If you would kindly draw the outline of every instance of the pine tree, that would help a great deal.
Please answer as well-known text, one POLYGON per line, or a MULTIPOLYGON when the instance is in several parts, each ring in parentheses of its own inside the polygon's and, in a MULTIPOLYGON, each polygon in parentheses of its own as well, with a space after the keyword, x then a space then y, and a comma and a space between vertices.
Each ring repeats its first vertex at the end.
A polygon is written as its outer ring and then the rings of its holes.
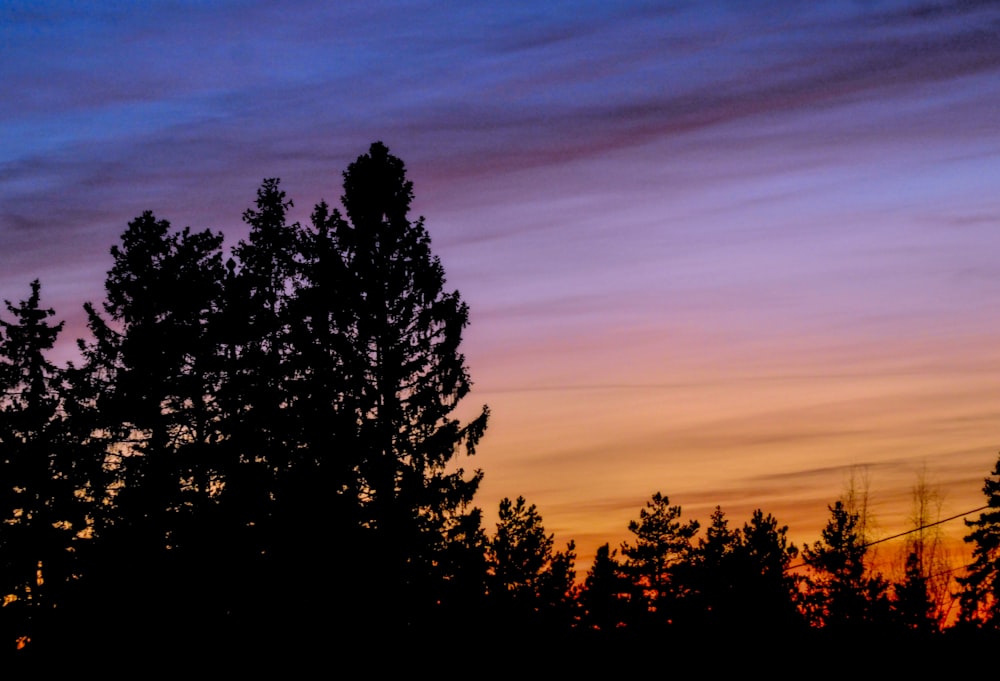
POLYGON ((741 600, 746 615, 769 632, 788 631, 799 628, 803 623, 798 607, 800 578, 788 571, 790 566, 799 553, 799 549, 787 539, 788 526, 780 526, 774 517, 757 508, 741 531, 742 541, 740 549, 741 568, 748 577, 741 585, 743 592, 741 600))
POLYGON ((635 535, 634 543, 623 542, 621 552, 625 559, 624 568, 630 577, 634 590, 632 602, 640 606, 637 617, 652 613, 660 624, 671 622, 676 613, 679 601, 684 595, 684 587, 674 579, 674 572, 677 567, 690 559, 693 548, 693 540, 701 525, 696 521, 681 522, 681 506, 671 506, 667 497, 657 492, 640 512, 639 520, 630 522, 628 530, 635 535))
POLYGON ((182 621, 204 622, 214 593, 212 575, 202 549, 219 543, 210 519, 224 481, 224 467, 214 454, 220 437, 217 393, 220 377, 213 333, 220 307, 224 272, 221 257, 222 234, 172 230, 168 222, 146 212, 129 223, 118 245, 112 246, 113 265, 106 278, 103 314, 90 304, 86 305, 93 340, 80 343, 86 364, 74 373, 76 414, 89 417, 88 448, 101 449, 102 462, 110 477, 107 496, 99 506, 94 550, 87 579, 91 608, 112 616, 118 608, 135 618, 136 627, 128 633, 142 632, 141 623, 155 620, 171 635, 181 636, 182 621), (179 618, 175 627, 170 626, 170 617, 179 618))
POLYGON ((46 358, 64 325, 48 322, 54 311, 40 307, 40 283, 32 281, 30 298, 15 305, 6 300, 10 321, 0 318, 0 491, 0 611, 0 620, 4 625, 0 649, 12 646, 15 635, 23 643, 39 629, 38 618, 45 619, 72 580, 76 536, 86 530, 85 510, 76 493, 76 480, 62 407, 62 372, 46 358))
POLYGON ((606 632, 628 625, 626 609, 629 592, 627 580, 616 557, 617 551, 610 549, 610 545, 606 543, 597 549, 594 560, 586 576, 579 598, 582 609, 582 621, 586 628, 606 632))
MULTIPOLYGON (((486 571, 480 511, 471 505, 483 473, 464 471, 456 456, 473 453, 487 426, 488 408, 464 424, 453 413, 472 386, 460 347, 469 312, 457 291, 449 291, 422 220, 407 217, 413 194, 402 163, 378 142, 344 172, 343 214, 321 204, 314 210, 312 231, 287 222, 288 201, 276 180, 264 180, 255 207, 243 214, 251 232, 223 265, 221 233, 177 231, 148 211, 131 222, 114 248, 103 306, 86 305, 92 338, 79 342, 83 365, 69 367, 64 412, 71 415, 72 451, 84 455, 104 477, 92 477, 68 496, 90 504, 88 561, 67 627, 94 632, 93 644, 116 619, 128 619, 130 643, 163 649, 184 636, 214 631, 274 638, 280 621, 290 641, 315 631, 316 616, 349 619, 358 631, 449 621, 464 612, 470 595, 482 595, 486 571), (154 622, 161 638, 146 637, 154 622)), ((572 583, 573 547, 553 557, 553 585, 572 583)), ((8 525, 25 514, 17 499, 6 507, 8 525)), ((32 383, 7 371, 2 378, 32 383)), ((3 430, 4 447, 17 440, 3 430)), ((6 325, 8 340, 19 325, 6 325)), ((8 491, 22 495, 20 482, 8 491)))
POLYGON ((497 528, 489 547, 490 593, 499 601, 528 602, 528 610, 536 606, 545 569, 551 560, 554 540, 553 535, 547 534, 535 505, 527 505, 524 497, 519 497, 514 503, 507 497, 500 501, 497 528))
POLYGON ((327 310, 313 303, 310 314, 315 323, 334 325, 330 331, 320 331, 335 354, 327 363, 338 375, 330 420, 339 430, 331 457, 339 457, 337 491, 348 499, 366 548, 365 570, 371 583, 368 592, 388 611, 395 610, 399 621, 411 622, 415 614, 433 606, 444 575, 440 558, 454 530, 465 522, 482 473, 467 474, 454 460, 461 446, 471 455, 486 428, 488 409, 464 426, 452 414, 472 386, 460 347, 469 312, 457 291, 446 291, 443 267, 432 251, 423 218, 408 219, 413 190, 402 161, 391 155, 383 144, 375 143, 344 172, 343 214, 326 212, 321 203, 314 214, 320 246, 301 294, 307 296, 310 286, 329 285, 329 294, 323 296, 327 310))
POLYGON ((906 630, 917 633, 929 633, 938 629, 935 617, 935 605, 929 593, 928 580, 921 567, 919 554, 914 550, 907 554, 903 579, 900 583, 894 584, 894 593, 893 608, 896 619, 906 630))
POLYGON ((741 610, 739 600, 742 595, 742 582, 746 577, 743 571, 742 537, 740 531, 729 529, 729 522, 721 508, 717 506, 712 513, 704 537, 700 538, 697 546, 686 560, 679 563, 674 569, 675 592, 683 592, 685 604, 683 613, 686 620, 697 626, 730 627, 741 610))
POLYGON ((890 620, 887 583, 879 574, 869 574, 865 562, 867 546, 863 538, 859 514, 848 509, 839 499, 830 509, 831 517, 822 532, 822 540, 804 548, 802 557, 813 572, 810 578, 809 610, 813 623, 826 627, 835 632, 855 630, 860 626, 887 624, 890 620))
POLYGON ((231 274, 226 280, 225 321, 226 382, 221 397, 228 420, 226 426, 230 436, 235 439, 244 459, 262 463, 271 476, 288 471, 291 454, 300 447, 294 433, 295 412, 290 384, 290 357, 293 353, 290 336, 294 313, 291 309, 301 275, 303 231, 298 223, 288 224, 287 214, 292 205, 276 178, 265 179, 258 191, 255 207, 244 211, 243 219, 250 227, 249 236, 234 247, 231 274))
POLYGON ((489 599, 497 622, 505 625, 509 632, 522 631, 524 627, 546 627, 551 633, 557 630, 568 631, 574 615, 575 543, 570 541, 565 551, 554 551, 554 535, 547 533, 535 505, 528 505, 522 496, 515 501, 505 498, 500 502, 496 533, 488 545, 487 556, 488 573, 487 582, 489 599))
POLYGON ((957 578, 961 587, 960 600, 961 616, 964 621, 992 630, 1000 629, 1000 458, 989 477, 985 479, 983 489, 987 499, 988 509, 982 512, 977 519, 965 522, 970 530, 964 541, 973 545, 973 561, 964 576, 957 578))
MULTIPOLYGON (((218 394, 224 437, 219 446, 227 470, 219 502, 233 541, 232 554, 241 556, 245 567, 233 566, 248 583, 242 588, 246 596, 253 592, 255 579, 268 581, 266 588, 280 595, 256 607, 255 618, 273 621, 296 618, 306 603, 318 601, 316 572, 322 564, 316 555, 323 545, 316 537, 331 530, 329 519, 320 512, 333 488, 325 484, 324 469, 311 464, 319 454, 301 431, 307 400, 294 374, 308 368, 292 366, 301 346, 323 341, 304 334, 295 339, 292 330, 297 324, 296 298, 301 284, 305 234, 299 223, 289 223, 288 212, 293 206, 276 178, 267 178, 258 189, 254 205, 243 213, 243 220, 250 227, 248 235, 236 245, 227 266, 219 331, 216 335, 223 379, 218 394), (292 585, 310 585, 306 590, 292 585)), ((311 419, 323 433, 331 432, 329 403, 311 419)))

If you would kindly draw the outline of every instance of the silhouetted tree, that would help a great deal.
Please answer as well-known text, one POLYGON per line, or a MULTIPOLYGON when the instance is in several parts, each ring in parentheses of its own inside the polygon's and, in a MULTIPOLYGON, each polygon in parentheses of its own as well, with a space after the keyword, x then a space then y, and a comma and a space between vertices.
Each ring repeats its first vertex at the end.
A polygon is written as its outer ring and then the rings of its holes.
POLYGON ((1000 458, 991 473, 984 481, 983 492, 987 499, 988 509, 980 513, 977 519, 965 522, 971 530, 964 540, 973 545, 973 561, 964 576, 957 578, 961 588, 960 599, 960 614, 963 621, 990 630, 1000 629, 1000 458))
POLYGON ((912 516, 913 531, 907 536, 904 548, 904 566, 902 578, 893 585, 893 606, 897 620, 907 630, 922 633, 938 632, 954 602, 951 587, 952 572, 943 549, 939 527, 941 500, 937 492, 926 482, 926 471, 921 471, 912 492, 912 516))
POLYGON ((336 493, 343 496, 342 505, 352 508, 365 549, 362 574, 372 581, 366 592, 373 600, 371 607, 400 622, 410 622, 435 606, 443 583, 455 577, 444 573, 448 562, 439 560, 454 533, 465 524, 482 472, 468 474, 454 463, 460 446, 472 455, 487 425, 488 409, 464 426, 452 414, 472 387, 460 346, 469 310, 456 291, 446 291, 442 263, 432 252, 422 217, 413 222, 407 217, 414 192, 403 163, 377 142, 344 171, 343 216, 320 205, 314 213, 317 248, 310 254, 302 296, 315 286, 323 287, 326 310, 313 299, 307 307, 313 325, 333 324, 331 332, 317 331, 335 353, 325 363, 343 378, 330 409, 330 421, 338 425, 336 493))
POLYGON ((86 531, 86 512, 76 492, 72 453, 62 409, 62 372, 46 358, 64 325, 48 322, 54 311, 40 307, 40 283, 32 281, 30 298, 15 305, 5 300, 11 320, 0 319, 0 493, 0 620, 3 625, 0 649, 10 649, 18 638, 23 644, 43 624, 31 620, 44 619, 58 603, 74 574, 74 545, 77 534, 86 531))
POLYGON ((720 507, 715 507, 705 533, 687 559, 674 567, 673 576, 684 596, 679 605, 679 619, 690 628, 752 637, 759 632, 787 632, 798 624, 797 608, 798 580, 786 571, 797 553, 796 547, 787 541, 787 527, 779 527, 773 517, 756 510, 742 529, 730 529, 728 520, 720 507))
POLYGON ((893 609, 897 620, 905 629, 919 633, 931 633, 937 629, 937 621, 935 617, 935 604, 931 598, 928 587, 928 580, 921 567, 919 554, 912 550, 907 556, 903 581, 893 585, 894 596, 893 609))
POLYGON ((574 621, 576 616, 578 590, 576 584, 576 546, 574 540, 569 540, 565 550, 553 552, 543 585, 542 601, 545 605, 544 613, 549 622, 550 627, 568 628, 574 621))
MULTIPOLYGON (((307 439, 302 420, 311 418, 316 428, 328 433, 337 431, 330 418, 330 401, 323 412, 310 415, 303 406, 310 401, 297 374, 305 370, 293 362, 301 345, 322 342, 323 338, 294 337, 293 329, 300 323, 295 303, 303 284, 305 232, 298 223, 289 223, 288 212, 293 206, 276 178, 267 178, 258 189, 253 207, 246 210, 242 218, 249 227, 248 236, 233 247, 233 257, 226 262, 221 308, 211 335, 217 344, 216 355, 221 379, 217 395, 221 437, 216 448, 224 467, 217 517, 221 544, 228 548, 217 560, 233 575, 224 586, 235 590, 234 599, 246 604, 254 603, 252 594, 265 589, 275 596, 255 602, 251 612, 241 611, 238 617, 248 627, 255 621, 266 631, 270 622, 284 621, 290 639, 304 635, 296 623, 330 607, 329 587, 340 582, 325 559, 327 543, 342 544, 330 520, 330 499, 337 496, 324 475, 333 462, 330 452, 307 439), (318 458, 324 458, 325 467, 318 466, 318 458)), ((331 390, 344 390, 343 381, 331 386, 331 390)))
POLYGON ((159 626, 177 636, 181 624, 169 625, 170 617, 189 619, 194 611, 204 621, 213 597, 210 563, 201 551, 219 537, 205 537, 209 512, 216 505, 225 474, 212 446, 220 439, 218 403, 214 398, 220 378, 212 329, 221 301, 224 273, 221 258, 222 234, 171 231, 169 223, 148 212, 133 220, 111 251, 114 261, 106 279, 103 315, 88 303, 86 307, 93 341, 81 343, 86 363, 77 374, 77 402, 91 402, 91 440, 103 444, 104 465, 112 477, 106 503, 98 507, 97 534, 102 565, 92 566, 88 579, 95 598, 107 612, 120 607, 137 619, 133 632, 141 629, 139 622, 157 620, 159 626))
POLYGON ((566 615, 563 624, 569 625, 568 613, 572 603, 571 594, 575 576, 575 544, 571 541, 564 552, 553 551, 554 536, 546 532, 535 505, 528 506, 522 496, 514 502, 505 497, 500 503, 496 533, 488 545, 488 592, 493 605, 504 620, 523 620, 521 624, 540 623, 543 616, 550 625, 561 614, 566 615))
POLYGON ((514 502, 505 497, 500 503, 496 532, 489 544, 489 572, 490 593, 498 599, 525 600, 533 604, 540 590, 544 570, 551 559, 553 536, 547 534, 534 504, 528 506, 522 496, 514 502))
MULTIPOLYGON (((432 251, 423 220, 408 218, 413 193, 403 163, 378 142, 344 172, 343 214, 320 203, 313 212, 311 230, 287 222, 290 204, 276 179, 265 180, 244 219, 251 229, 224 265, 221 234, 173 229, 148 211, 130 222, 112 253, 103 306, 85 305, 91 337, 79 343, 84 362, 59 373, 43 359, 59 328, 44 322, 52 312, 38 309, 38 288, 1 328, 0 377, 3 387, 0 459, 6 477, 0 487, 1 595, 16 603, 41 602, 40 564, 46 589, 58 583, 57 555, 87 556, 66 628, 92 631, 95 645, 116 619, 130 623, 114 644, 168 647, 182 636, 241 631, 262 642, 286 628, 288 643, 334 613, 363 633, 415 625, 472 613, 485 591, 487 541, 472 501, 483 473, 468 473, 456 464, 459 451, 472 455, 487 426, 488 408, 464 424, 453 413, 472 386, 460 347, 469 312, 457 291, 446 291, 443 267, 432 251), (55 499, 86 509, 86 518, 56 511, 55 499), (31 550, 12 550, 18 542, 32 544, 31 550)), ((550 553, 540 599, 565 602, 573 584, 574 547, 550 553)))
POLYGON ((488 570, 487 555, 489 541, 483 528, 480 508, 473 508, 449 527, 437 560, 441 580, 434 588, 440 599, 430 617, 448 629, 455 632, 457 626, 464 629, 464 635, 469 636, 482 621, 486 608, 488 570))
POLYGON ((742 539, 739 530, 729 530, 728 521, 720 507, 715 507, 704 535, 686 559, 675 566, 673 578, 678 585, 683 585, 681 590, 685 597, 682 611, 686 624, 701 626, 719 626, 730 628, 741 608, 741 581, 746 579, 741 562, 742 539))
POLYGON ((586 576, 579 598, 582 610, 581 617, 584 627, 606 632, 628 625, 627 605, 629 596, 629 583, 616 557, 617 551, 610 549, 610 545, 606 543, 597 549, 593 563, 586 576))
POLYGON ((693 547, 693 540, 701 525, 696 521, 681 522, 680 518, 682 511, 680 506, 670 506, 668 497, 657 492, 640 512, 639 520, 630 522, 628 529, 635 536, 634 543, 623 542, 621 549, 624 560, 624 568, 632 583, 634 592, 631 600, 637 607, 637 618, 651 613, 660 624, 672 622, 678 608, 678 602, 685 596, 683 584, 676 583, 672 574, 675 567, 689 560, 693 547))
POLYGON ((814 624, 823 626, 836 633, 874 624, 886 624, 890 622, 889 604, 887 592, 888 584, 878 575, 868 575, 865 563, 867 548, 860 531, 858 514, 848 510, 842 501, 838 500, 830 509, 831 517, 822 532, 822 540, 803 550, 804 561, 813 571, 809 578, 810 594, 807 604, 809 616, 814 624))
POLYGON ((293 465, 293 459, 306 450, 298 434, 298 396, 292 384, 294 379, 290 358, 296 351, 290 327, 295 323, 294 299, 301 283, 303 232, 298 223, 288 224, 287 213, 292 206, 276 178, 266 179, 258 190, 254 208, 244 211, 243 219, 250 227, 248 236, 234 247, 225 282, 224 328, 220 332, 225 380, 221 387, 220 397, 230 453, 237 455, 242 463, 239 480, 232 480, 228 492, 256 508, 246 519, 256 524, 267 524, 266 516, 271 510, 268 500, 274 496, 281 479, 293 465))
POLYGON ((746 614, 745 624, 753 621, 765 627, 765 631, 788 631, 799 627, 803 623, 798 609, 800 578, 789 572, 790 566, 799 554, 799 549, 787 539, 787 526, 779 526, 777 520, 770 514, 766 515, 758 508, 752 514, 751 520, 742 527, 740 553, 745 564, 741 566, 748 578, 744 586, 744 596, 741 600, 746 614))

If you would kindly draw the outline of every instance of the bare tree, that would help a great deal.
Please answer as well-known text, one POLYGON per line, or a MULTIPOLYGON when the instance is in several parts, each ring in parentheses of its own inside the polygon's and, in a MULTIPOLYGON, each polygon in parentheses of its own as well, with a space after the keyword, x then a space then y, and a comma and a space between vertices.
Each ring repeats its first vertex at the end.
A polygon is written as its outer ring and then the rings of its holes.
MULTIPOLYGON (((870 507, 870 488, 871 482, 868 464, 856 464, 851 466, 842 497, 845 509, 858 517, 856 530, 862 542, 868 544, 875 540, 877 532, 877 521, 870 507)), ((868 554, 869 565, 876 559, 876 552, 871 550, 868 554)))
POLYGON ((901 548, 901 576, 895 583, 895 602, 898 615, 907 627, 918 630, 938 630, 947 622, 955 605, 951 562, 947 554, 939 524, 943 505, 943 497, 937 487, 928 482, 926 464, 917 472, 917 478, 911 492, 911 509, 909 520, 912 529, 901 548))

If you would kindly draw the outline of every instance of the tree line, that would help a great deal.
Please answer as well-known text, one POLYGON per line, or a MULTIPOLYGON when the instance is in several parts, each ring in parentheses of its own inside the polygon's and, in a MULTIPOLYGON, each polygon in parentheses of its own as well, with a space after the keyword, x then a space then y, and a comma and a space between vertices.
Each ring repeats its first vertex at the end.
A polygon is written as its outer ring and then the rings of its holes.
MULTIPOLYGON (((449 290, 422 218, 410 219, 413 190, 402 161, 377 142, 343 172, 342 210, 318 203, 307 226, 288 221, 291 204, 276 179, 265 180, 244 215, 249 235, 227 252, 220 233, 175 228, 149 211, 131 221, 112 251, 103 302, 86 304, 89 337, 78 341, 80 359, 58 367, 47 358, 64 327, 42 303, 39 281, 0 318, 0 646, 7 651, 97 650, 163 650, 200 641, 225 648, 306 649, 328 643, 333 625, 350 625, 342 640, 499 636, 528 631, 540 636, 619 640, 650 635, 719 633, 939 635, 943 618, 933 598, 933 575, 922 544, 912 544, 903 581, 892 583, 870 569, 859 513, 842 500, 835 503, 820 540, 799 550, 775 518, 758 510, 738 528, 717 508, 704 530, 657 492, 628 527, 632 539, 615 548, 605 543, 585 576, 577 580, 575 544, 558 551, 536 507, 522 498, 501 500, 496 528, 488 532, 474 499, 483 471, 462 466, 485 434, 489 409, 462 423, 454 412, 472 386, 460 344, 470 313, 457 291, 449 290)), ((990 508, 969 525, 975 561, 961 583, 961 626, 975 631, 1000 629, 1000 462, 985 486, 990 508)))

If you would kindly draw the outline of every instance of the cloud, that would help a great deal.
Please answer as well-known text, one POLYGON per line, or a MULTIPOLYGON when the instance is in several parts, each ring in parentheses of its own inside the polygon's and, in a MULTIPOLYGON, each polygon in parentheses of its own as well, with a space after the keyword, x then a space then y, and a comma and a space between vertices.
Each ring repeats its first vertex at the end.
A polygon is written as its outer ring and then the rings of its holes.
POLYGON ((995 124, 1000 82, 1000 10, 994 2, 670 3, 515 3, 486 9, 457 3, 297 4, 294 12, 262 2, 155 3, 127 13, 63 2, 5 4, 0 13, 4 55, 0 78, 15 96, 0 100, 0 291, 14 299, 38 276, 45 296, 78 311, 74 298, 99 296, 110 248, 131 218, 149 208, 176 225, 223 230, 231 245, 246 232, 240 217, 262 178, 280 176, 301 220, 321 197, 336 204, 343 167, 377 138, 407 161, 436 244, 444 246, 450 281, 472 296, 478 388, 519 433, 482 448, 492 478, 538 487, 561 528, 604 511, 628 522, 654 483, 675 484, 685 505, 777 503, 800 518, 816 520, 846 461, 863 458, 905 478, 898 448, 915 447, 955 462, 946 479, 974 482, 978 448, 989 429, 995 386, 983 376, 995 370, 989 254, 994 252, 996 201, 985 193, 1000 149, 995 124), (926 443, 899 435, 906 419, 918 424, 926 443), (598 500, 572 516, 582 494, 598 500), (839 392, 815 403, 818 390, 839 392), (771 400, 796 395, 797 405, 771 400))

